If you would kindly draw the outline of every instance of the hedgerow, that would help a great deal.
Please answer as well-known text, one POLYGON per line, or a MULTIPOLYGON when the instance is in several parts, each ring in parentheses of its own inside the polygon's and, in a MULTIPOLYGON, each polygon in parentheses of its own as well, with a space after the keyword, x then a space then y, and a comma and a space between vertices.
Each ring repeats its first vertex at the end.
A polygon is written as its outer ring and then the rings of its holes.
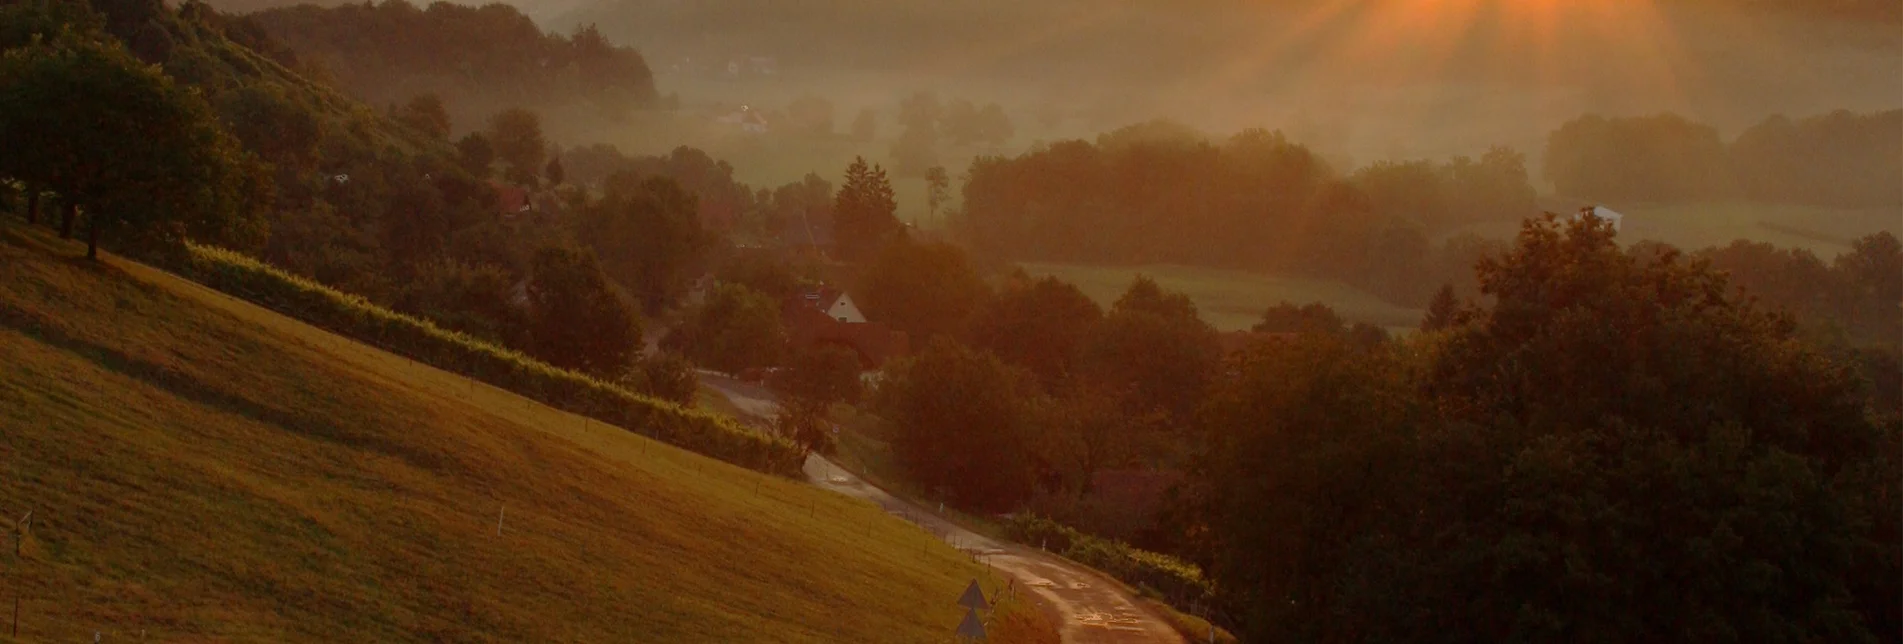
POLYGON ((736 465, 782 476, 798 476, 804 456, 793 442, 746 428, 729 419, 635 393, 574 371, 557 368, 526 355, 379 306, 366 299, 290 274, 232 250, 189 244, 187 254, 169 267, 195 282, 377 348, 486 383, 563 410, 628 429, 645 436, 736 465))
POLYGON ((1167 555, 1138 549, 1120 541, 1096 537, 1049 519, 1029 514, 1018 514, 1004 524, 1005 535, 1012 540, 1029 545, 1035 545, 1103 572, 1127 584, 1155 593, 1168 603, 1179 608, 1208 603, 1213 595, 1213 586, 1195 565, 1167 555))

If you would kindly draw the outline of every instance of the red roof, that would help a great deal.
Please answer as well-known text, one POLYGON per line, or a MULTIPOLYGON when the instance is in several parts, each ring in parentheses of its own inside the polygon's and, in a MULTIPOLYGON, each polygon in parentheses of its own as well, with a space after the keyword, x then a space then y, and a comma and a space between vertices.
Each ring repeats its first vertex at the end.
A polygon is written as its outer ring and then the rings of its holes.
POLYGON ((824 344, 837 344, 852 349, 859 354, 863 365, 869 368, 877 368, 888 360, 906 355, 909 351, 909 338, 905 333, 890 330, 878 323, 850 323, 838 321, 813 303, 819 300, 827 302, 827 308, 837 297, 837 290, 829 300, 823 294, 808 294, 788 301, 783 307, 783 317, 791 347, 801 348, 824 344), (820 295, 815 299, 806 299, 811 295, 820 295))
POLYGON ((491 180, 490 184, 497 197, 499 212, 505 215, 513 215, 528 210, 530 202, 530 196, 526 189, 499 181, 491 180))

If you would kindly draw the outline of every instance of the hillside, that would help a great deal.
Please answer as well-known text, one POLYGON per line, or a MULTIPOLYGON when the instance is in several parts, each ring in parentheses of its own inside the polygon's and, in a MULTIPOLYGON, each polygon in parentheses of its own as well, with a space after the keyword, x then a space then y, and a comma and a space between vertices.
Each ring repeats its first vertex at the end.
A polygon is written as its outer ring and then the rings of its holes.
POLYGON ((325 8, 307 4, 267 10, 245 16, 295 53, 297 60, 318 65, 344 89, 374 105, 400 104, 426 91, 444 98, 453 121, 464 130, 477 129, 490 114, 515 106, 551 110, 579 103, 577 115, 619 114, 654 103, 658 97, 648 65, 634 48, 613 45, 592 29, 576 29, 571 37, 548 33, 510 5, 492 4, 477 8, 448 3, 421 6, 395 0, 376 5, 354 4, 325 8))
POLYGON ((8 222, 0 232, 0 357, 0 515, 33 517, 19 556, 0 552, 0 573, 20 599, 20 638, 73 642, 98 631, 110 640, 363 641, 710 641, 839 642, 927 641, 958 623, 957 593, 980 569, 929 536, 860 502, 690 454, 342 339, 120 258, 99 266, 75 259, 78 248, 8 222))

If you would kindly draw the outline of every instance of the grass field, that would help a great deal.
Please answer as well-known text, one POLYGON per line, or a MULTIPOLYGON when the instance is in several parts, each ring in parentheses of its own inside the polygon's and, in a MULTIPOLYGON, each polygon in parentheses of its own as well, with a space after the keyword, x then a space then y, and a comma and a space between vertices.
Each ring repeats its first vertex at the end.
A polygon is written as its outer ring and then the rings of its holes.
POLYGON ((1259 320, 1266 309, 1282 301, 1304 304, 1319 301, 1332 307, 1347 320, 1388 327, 1392 330, 1411 329, 1418 325, 1423 311, 1392 304, 1351 286, 1333 281, 1276 276, 1250 272, 1168 265, 1129 267, 1108 267, 1071 264, 1025 263, 1023 269, 1035 276, 1052 275, 1076 285, 1096 302, 1107 307, 1123 293, 1138 274, 1149 276, 1164 288, 1187 293, 1196 304, 1203 318, 1222 331, 1246 330, 1259 320))
POLYGON ((862 502, 688 453, 349 341, 117 257, 102 266, 76 258, 83 249, 14 223, 0 223, 0 476, 0 528, 31 510, 33 521, 15 557, 10 534, 0 552, 0 605, 18 598, 21 641, 79 641, 98 631, 106 641, 633 641, 888 642, 938 641, 963 617, 954 599, 981 568, 929 535, 862 502))
MULTIPOLYGON (((1850 248, 1850 240, 1880 231, 1903 233, 1903 209, 1838 209, 1807 206, 1742 202, 1713 202, 1682 204, 1605 205, 1624 215, 1619 238, 1627 243, 1643 240, 1664 241, 1687 251, 1728 244, 1738 239, 1766 242, 1782 247, 1806 248, 1827 261, 1850 248)), ((1519 223, 1502 221, 1473 225, 1451 231, 1442 237, 1468 232, 1489 238, 1510 239, 1518 232, 1519 223)), ((1540 207, 1563 215, 1575 212, 1587 202, 1557 198, 1543 198, 1540 207)))

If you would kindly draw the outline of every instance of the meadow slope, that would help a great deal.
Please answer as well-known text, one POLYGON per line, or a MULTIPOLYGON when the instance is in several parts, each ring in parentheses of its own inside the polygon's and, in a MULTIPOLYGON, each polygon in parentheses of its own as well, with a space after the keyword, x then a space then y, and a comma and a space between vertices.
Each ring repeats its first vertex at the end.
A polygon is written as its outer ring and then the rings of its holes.
POLYGON ((369 348, 120 258, 99 266, 77 258, 80 248, 12 222, 0 224, 0 517, 34 516, 16 557, 10 534, 0 557, 0 605, 20 598, 19 639, 78 641, 97 631, 110 640, 321 641, 907 642, 940 640, 964 614, 953 602, 969 579, 985 575, 961 553, 861 501, 714 461, 369 348))

